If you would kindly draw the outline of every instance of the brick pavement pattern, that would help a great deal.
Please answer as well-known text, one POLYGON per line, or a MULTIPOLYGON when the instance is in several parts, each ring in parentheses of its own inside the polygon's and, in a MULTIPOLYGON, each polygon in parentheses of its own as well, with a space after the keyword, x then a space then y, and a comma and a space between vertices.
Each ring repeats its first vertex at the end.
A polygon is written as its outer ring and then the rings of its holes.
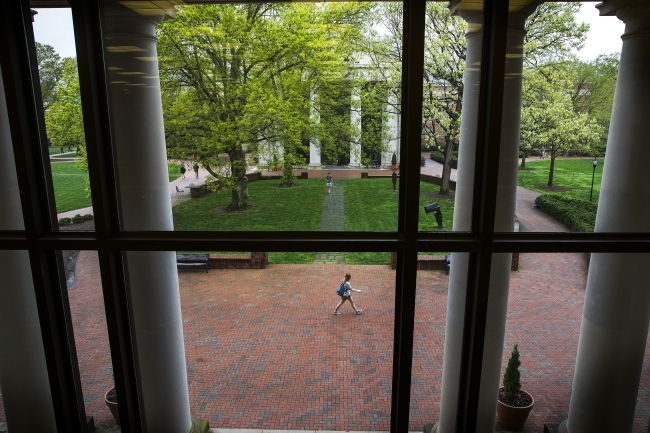
MULTIPOLYGON (((384 266, 304 265, 271 265, 267 270, 214 270, 209 273, 185 272, 180 274, 181 294, 192 415, 209 420, 212 427, 335 430, 389 430, 395 273, 384 266), (348 307, 339 317, 330 314, 337 301, 336 283, 344 272, 351 272, 362 293, 357 297, 365 312, 357 317, 348 307)), ((521 270, 512 275, 503 366, 514 343, 520 344, 523 386, 535 396, 537 402, 523 431, 540 432, 543 422, 559 422, 567 416, 583 301, 587 266, 585 256, 577 254, 521 254, 521 270)), ((109 425, 114 423, 102 400, 103 394, 113 382, 96 253, 83 251, 78 258, 77 280, 69 292, 86 409, 98 424, 109 425)), ((438 419, 448 279, 444 272, 419 271, 416 308, 410 430, 419 431, 424 423, 438 419)), ((633 431, 644 432, 650 413, 650 356, 646 353, 633 431)), ((0 422, 6 421, 0 408, 0 422)))

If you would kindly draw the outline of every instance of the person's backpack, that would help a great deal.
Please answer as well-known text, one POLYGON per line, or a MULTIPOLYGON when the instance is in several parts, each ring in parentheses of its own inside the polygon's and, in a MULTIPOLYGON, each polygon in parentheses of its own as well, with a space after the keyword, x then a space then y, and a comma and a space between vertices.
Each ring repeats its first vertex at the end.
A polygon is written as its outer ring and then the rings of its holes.
POLYGON ((341 296, 345 296, 344 295, 346 291, 345 284, 344 282, 342 283, 341 283, 339 287, 336 291, 337 295, 341 296))

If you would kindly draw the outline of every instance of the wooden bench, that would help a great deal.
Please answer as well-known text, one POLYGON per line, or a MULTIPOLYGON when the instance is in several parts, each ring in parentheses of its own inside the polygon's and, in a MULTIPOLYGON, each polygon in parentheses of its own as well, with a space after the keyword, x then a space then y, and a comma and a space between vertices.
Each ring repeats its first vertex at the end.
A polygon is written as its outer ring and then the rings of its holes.
POLYGON ((177 269, 186 269, 205 268, 206 274, 210 267, 209 254, 176 254, 177 262, 177 269))

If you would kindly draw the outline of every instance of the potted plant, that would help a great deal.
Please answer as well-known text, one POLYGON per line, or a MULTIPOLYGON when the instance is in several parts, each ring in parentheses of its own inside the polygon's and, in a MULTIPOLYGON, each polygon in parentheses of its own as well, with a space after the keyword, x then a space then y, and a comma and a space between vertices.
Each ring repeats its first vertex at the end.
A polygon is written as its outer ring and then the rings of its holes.
POLYGON ((393 170, 397 170, 397 157, 395 153, 394 154, 393 152, 391 161, 392 169, 393 170))
POLYGON ((498 421, 501 426, 509 430, 521 430, 534 404, 534 398, 529 394, 521 389, 519 366, 521 365, 519 357, 518 345, 515 345, 507 365, 503 380, 503 387, 499 389, 497 408, 498 421))
POLYGON ((115 420, 118 425, 120 424, 119 410, 118 407, 116 391, 114 387, 110 389, 105 393, 105 402, 115 420))

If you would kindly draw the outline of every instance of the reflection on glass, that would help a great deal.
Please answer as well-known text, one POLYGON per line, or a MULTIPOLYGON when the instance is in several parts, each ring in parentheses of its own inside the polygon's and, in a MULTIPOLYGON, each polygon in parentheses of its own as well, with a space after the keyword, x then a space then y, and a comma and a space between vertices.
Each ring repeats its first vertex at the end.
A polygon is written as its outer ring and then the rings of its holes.
MULTIPOLYGON (((88 224, 77 225, 93 216, 88 173, 77 62, 75 57, 64 57, 49 43, 51 35, 47 33, 47 25, 54 19, 70 21, 70 11, 65 9, 59 10, 54 14, 42 9, 34 17, 33 25, 36 37, 36 50, 48 145, 54 189, 56 208, 61 227, 66 226, 68 230, 93 230, 88 224)), ((74 37, 71 28, 60 37, 64 40, 57 46, 68 53, 74 50, 74 37)))
POLYGON ((205 5, 177 6, 172 9, 154 8, 147 2, 108 2, 105 8, 105 35, 108 82, 111 94, 124 226, 130 230, 347 230, 396 231, 398 194, 393 189, 390 166, 399 166, 399 141, 401 70, 401 50, 391 45, 401 33, 401 4, 367 2, 205 5), (350 224, 344 223, 348 210, 353 213, 350 224))
POLYGON ((112 367, 101 282, 100 278, 98 257, 96 251, 80 251, 64 250, 62 253, 65 270, 71 314, 86 414, 92 416, 96 426, 114 426, 116 422, 104 400, 105 394, 111 390, 114 386, 112 367))
POLYGON ((388 266, 375 266, 343 264, 344 254, 329 253, 329 258, 310 264, 269 264, 262 269, 250 259, 222 255, 210 257, 211 268, 207 274, 203 268, 179 270, 180 299, 182 307, 191 409, 192 414, 222 428, 249 428, 342 431, 389 430, 392 368, 395 274, 388 266), (347 274, 351 275, 348 281, 353 290, 352 296, 359 315, 347 301, 333 314, 341 298, 336 292, 347 274))

